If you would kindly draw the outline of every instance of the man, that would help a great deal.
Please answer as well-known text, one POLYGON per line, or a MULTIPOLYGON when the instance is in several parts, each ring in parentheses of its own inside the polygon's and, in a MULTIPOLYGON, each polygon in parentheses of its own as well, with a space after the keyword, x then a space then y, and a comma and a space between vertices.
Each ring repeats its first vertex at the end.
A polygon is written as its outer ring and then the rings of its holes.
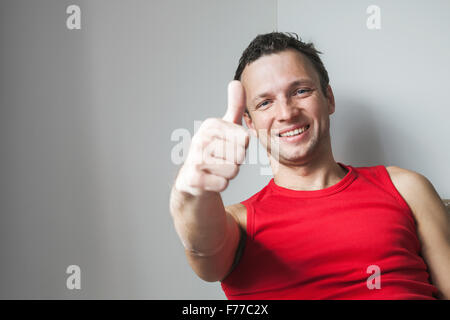
POLYGON ((193 138, 187 158, 178 175, 171 194, 170 206, 176 230, 185 247, 189 263, 198 276, 207 281, 220 281, 228 299, 429 299, 450 298, 450 220, 443 203, 430 182, 421 174, 394 166, 354 167, 336 162, 333 157, 329 132, 330 116, 335 110, 335 102, 327 73, 313 45, 301 42, 296 35, 274 32, 256 37, 242 55, 235 77, 228 87, 228 109, 223 119, 206 119, 193 138), (249 142, 249 133, 241 124, 242 116, 251 133, 257 135, 261 143, 267 148, 274 176, 268 185, 254 196, 238 204, 224 207, 220 194, 237 174, 249 142))

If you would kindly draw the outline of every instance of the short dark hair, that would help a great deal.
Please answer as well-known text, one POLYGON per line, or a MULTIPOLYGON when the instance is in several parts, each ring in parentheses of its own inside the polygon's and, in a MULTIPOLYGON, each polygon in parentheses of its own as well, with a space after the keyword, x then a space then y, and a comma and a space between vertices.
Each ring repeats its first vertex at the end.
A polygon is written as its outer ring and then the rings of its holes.
POLYGON ((296 33, 283 32, 273 32, 265 34, 261 34, 256 37, 243 52, 239 62, 239 64, 235 73, 234 80, 240 80, 243 71, 246 66, 263 56, 283 51, 289 49, 293 49, 303 54, 312 64, 319 76, 320 84, 323 94, 327 97, 327 88, 329 84, 329 80, 328 73, 323 64, 319 56, 322 52, 315 49, 313 43, 306 43, 301 40, 296 33))

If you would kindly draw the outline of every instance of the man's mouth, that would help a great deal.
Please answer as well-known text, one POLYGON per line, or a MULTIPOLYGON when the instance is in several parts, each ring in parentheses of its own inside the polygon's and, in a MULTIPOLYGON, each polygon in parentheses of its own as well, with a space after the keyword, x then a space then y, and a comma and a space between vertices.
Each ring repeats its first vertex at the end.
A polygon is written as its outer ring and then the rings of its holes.
POLYGON ((288 131, 283 131, 277 135, 280 137, 287 137, 296 136, 301 134, 307 130, 310 126, 308 123, 308 125, 298 128, 293 129, 288 131))

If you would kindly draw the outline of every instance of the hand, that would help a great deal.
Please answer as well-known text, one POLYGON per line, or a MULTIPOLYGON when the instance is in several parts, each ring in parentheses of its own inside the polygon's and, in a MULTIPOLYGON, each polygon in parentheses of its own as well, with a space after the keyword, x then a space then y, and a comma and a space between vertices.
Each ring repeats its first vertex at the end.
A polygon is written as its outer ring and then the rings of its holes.
POLYGON ((229 181, 235 177, 238 173, 240 164, 244 163, 246 150, 249 142, 249 134, 246 129, 242 126, 242 117, 245 110, 246 101, 244 89, 240 81, 234 80, 228 84, 228 105, 226 113, 222 119, 218 118, 209 118, 204 121, 197 132, 192 139, 190 148, 185 162, 179 173, 174 186, 177 190, 186 192, 196 196, 200 195, 206 191, 221 192, 227 188, 229 181))

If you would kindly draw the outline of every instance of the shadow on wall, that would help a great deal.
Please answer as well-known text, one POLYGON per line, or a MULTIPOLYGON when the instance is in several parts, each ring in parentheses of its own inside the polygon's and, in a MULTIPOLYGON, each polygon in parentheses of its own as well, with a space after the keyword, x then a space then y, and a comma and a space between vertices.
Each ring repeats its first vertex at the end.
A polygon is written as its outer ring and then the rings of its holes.
POLYGON ((330 130, 335 158, 356 166, 395 165, 421 173, 425 171, 425 163, 421 162, 423 155, 433 152, 426 140, 422 139, 415 139, 413 143, 411 136, 405 128, 405 124, 397 112, 396 114, 375 113, 379 106, 364 102, 345 98, 341 99, 336 99, 336 111, 331 117, 331 128, 330 130), (410 159, 416 159, 413 164, 410 159))
POLYGON ((336 108, 335 113, 330 116, 330 131, 333 150, 336 159, 355 166, 370 166, 382 164, 386 164, 387 158, 382 146, 383 142, 381 136, 383 129, 379 120, 378 122, 373 113, 373 108, 367 104, 362 102, 346 99, 340 99, 336 98, 336 108))

